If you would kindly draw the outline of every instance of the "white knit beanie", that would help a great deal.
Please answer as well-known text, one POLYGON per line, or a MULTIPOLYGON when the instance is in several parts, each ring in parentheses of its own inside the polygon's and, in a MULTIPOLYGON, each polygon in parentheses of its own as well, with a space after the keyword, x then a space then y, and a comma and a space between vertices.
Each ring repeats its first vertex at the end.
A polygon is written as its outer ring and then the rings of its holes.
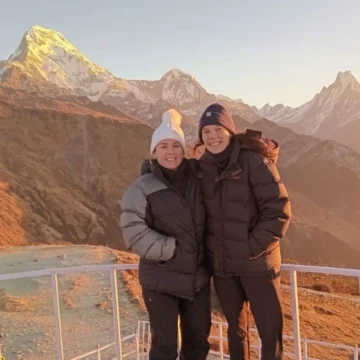
POLYGON ((182 116, 177 110, 173 109, 168 109, 162 116, 162 122, 155 130, 152 136, 151 144, 150 149, 150 153, 153 154, 157 144, 163 140, 169 139, 178 141, 183 148, 185 154, 186 152, 186 147, 184 135, 183 131, 181 128, 181 124, 182 116))

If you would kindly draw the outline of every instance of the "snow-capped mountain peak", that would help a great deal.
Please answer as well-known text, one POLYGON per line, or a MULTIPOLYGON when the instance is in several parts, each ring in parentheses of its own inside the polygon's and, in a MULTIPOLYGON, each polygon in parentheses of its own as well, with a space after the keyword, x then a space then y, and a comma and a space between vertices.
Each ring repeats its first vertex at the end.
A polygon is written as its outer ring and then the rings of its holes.
MULTIPOLYGON (((32 26, 25 34, 22 39, 20 44, 14 53, 8 58, 8 67, 12 66, 16 68, 20 68, 29 77, 41 79, 65 89, 71 89, 94 100, 98 100, 108 87, 108 85, 114 78, 108 71, 94 63, 84 56, 77 48, 64 38, 62 34, 54 30, 44 28, 40 26, 32 26)), ((124 88, 121 84, 117 84, 117 88, 124 88)))
POLYGON ((161 80, 169 79, 173 78, 178 79, 180 79, 184 77, 189 77, 195 80, 195 78, 191 75, 178 68, 173 68, 168 71, 162 76, 161 80))
POLYGON ((267 105, 257 111, 258 114, 281 125, 286 126, 300 133, 317 136, 326 139, 332 139, 345 144, 355 149, 360 149, 356 135, 359 131, 360 127, 360 85, 356 79, 350 71, 338 72, 334 82, 328 86, 324 86, 311 100, 296 108, 284 111, 283 105, 279 106, 271 107, 267 105))
POLYGON ((113 106, 130 115, 149 121, 165 108, 176 107, 187 117, 197 119, 206 106, 213 102, 222 101, 233 114, 252 120, 259 118, 247 104, 229 99, 222 100, 213 94, 207 92, 192 75, 177 68, 168 71, 158 80, 128 80, 116 77, 87 58, 59 32, 39 26, 33 26, 25 34, 16 50, 7 61, 0 63, 0 82, 3 86, 45 93, 52 95, 56 93, 64 95, 78 95, 85 96, 94 101, 100 101, 113 106))
POLYGON ((56 47, 60 47, 70 53, 76 53, 80 54, 75 47, 71 44, 63 37, 61 33, 60 33, 37 25, 33 26, 25 33, 19 46, 16 50, 15 53, 10 56, 8 60, 13 62, 14 60, 23 61, 30 51, 32 55, 36 57, 31 60, 33 61, 40 60, 44 55, 46 56, 52 54, 56 48, 56 47))
POLYGON ((359 83, 357 81, 351 72, 352 71, 346 71, 344 72, 339 72, 334 83, 334 85, 339 87, 343 89, 341 90, 345 90, 350 84, 352 88, 353 87, 357 85, 359 83))
POLYGON ((98 74, 106 72, 103 68, 95 64, 85 57, 76 47, 66 40, 62 34, 54 30, 46 29, 40 26, 33 26, 25 33, 19 46, 14 53, 9 57, 8 61, 18 61, 22 62, 26 60, 35 66, 40 66, 47 62, 47 67, 51 67, 49 59, 54 63, 58 63, 61 68, 72 75, 74 72, 79 71, 79 64, 80 62, 87 65, 87 66, 94 74, 98 74), (71 56, 73 61, 66 61, 71 56), (65 67, 72 67, 71 71, 65 67))
POLYGON ((198 102, 203 100, 208 94, 205 89, 201 86, 194 76, 184 72, 181 70, 176 68, 170 70, 162 77, 160 81, 162 89, 162 94, 161 96, 163 100, 176 105, 180 107, 183 106, 192 105, 194 101, 198 102))
POLYGON ((192 75, 176 68, 167 71, 159 80, 124 80, 128 90, 132 92, 139 100, 151 103, 155 103, 160 100, 176 106, 186 111, 190 107, 205 97, 209 95, 206 91, 192 75))
POLYGON ((288 106, 284 106, 283 104, 278 104, 273 106, 268 103, 267 102, 264 106, 259 109, 258 110, 255 106, 254 109, 256 110, 257 114, 264 118, 271 120, 275 119, 281 116, 285 116, 287 114, 292 112, 293 110, 294 109, 288 106))

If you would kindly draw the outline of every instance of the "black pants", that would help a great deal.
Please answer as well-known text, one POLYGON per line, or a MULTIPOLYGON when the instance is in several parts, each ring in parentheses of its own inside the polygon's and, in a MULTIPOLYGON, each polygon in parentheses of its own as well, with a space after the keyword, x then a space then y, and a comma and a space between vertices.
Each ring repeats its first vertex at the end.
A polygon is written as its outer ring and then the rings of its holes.
POLYGON ((209 345, 208 338, 210 333, 211 323, 211 315, 210 284, 201 289, 197 294, 193 302, 160 292, 155 291, 143 288, 143 295, 145 304, 148 312, 152 337, 152 342, 149 360, 175 360, 177 355, 178 314, 180 316, 181 331, 182 343, 180 357, 181 360, 205 360, 209 351, 209 345))
POLYGON ((262 276, 242 277, 214 277, 214 281, 215 289, 228 324, 228 341, 230 357, 231 360, 250 360, 249 326, 249 303, 250 305, 262 344, 261 355, 261 360, 279 360, 283 359, 283 312, 280 297, 280 273, 262 276))

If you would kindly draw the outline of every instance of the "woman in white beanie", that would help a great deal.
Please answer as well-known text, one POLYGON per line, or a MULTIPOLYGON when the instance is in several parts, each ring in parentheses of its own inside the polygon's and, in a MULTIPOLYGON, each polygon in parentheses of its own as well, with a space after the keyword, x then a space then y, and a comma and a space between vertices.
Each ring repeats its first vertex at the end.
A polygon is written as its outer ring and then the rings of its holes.
POLYGON ((177 331, 178 315, 180 319, 182 343, 181 360, 205 360, 209 350, 208 338, 211 325, 210 284, 209 275, 204 262, 204 248, 203 237, 205 221, 205 213, 197 160, 185 159, 186 146, 183 132, 181 128, 181 115, 173 108, 163 114, 162 123, 157 127, 152 136, 150 152, 155 159, 142 168, 142 175, 126 189, 122 202, 121 226, 126 247, 140 256, 139 271, 139 280, 142 287, 144 301, 148 311, 152 336, 152 342, 149 360, 175 360, 177 356, 177 331))

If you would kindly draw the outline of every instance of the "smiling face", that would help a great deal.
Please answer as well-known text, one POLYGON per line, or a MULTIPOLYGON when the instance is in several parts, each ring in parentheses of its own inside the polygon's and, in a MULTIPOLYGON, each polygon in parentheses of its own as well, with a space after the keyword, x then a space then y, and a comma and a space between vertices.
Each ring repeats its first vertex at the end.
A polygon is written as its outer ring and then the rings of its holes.
POLYGON ((204 143, 206 149, 211 153, 216 154, 221 152, 225 150, 228 145, 229 145, 231 136, 230 132, 225 128, 221 126, 217 125, 208 125, 203 127, 201 131, 202 139, 204 143))
POLYGON ((154 155, 157 160, 159 164, 165 168, 173 170, 177 169, 181 163, 184 157, 184 151, 181 145, 178 141, 174 140, 169 140, 165 139, 158 143, 154 151, 154 155))

